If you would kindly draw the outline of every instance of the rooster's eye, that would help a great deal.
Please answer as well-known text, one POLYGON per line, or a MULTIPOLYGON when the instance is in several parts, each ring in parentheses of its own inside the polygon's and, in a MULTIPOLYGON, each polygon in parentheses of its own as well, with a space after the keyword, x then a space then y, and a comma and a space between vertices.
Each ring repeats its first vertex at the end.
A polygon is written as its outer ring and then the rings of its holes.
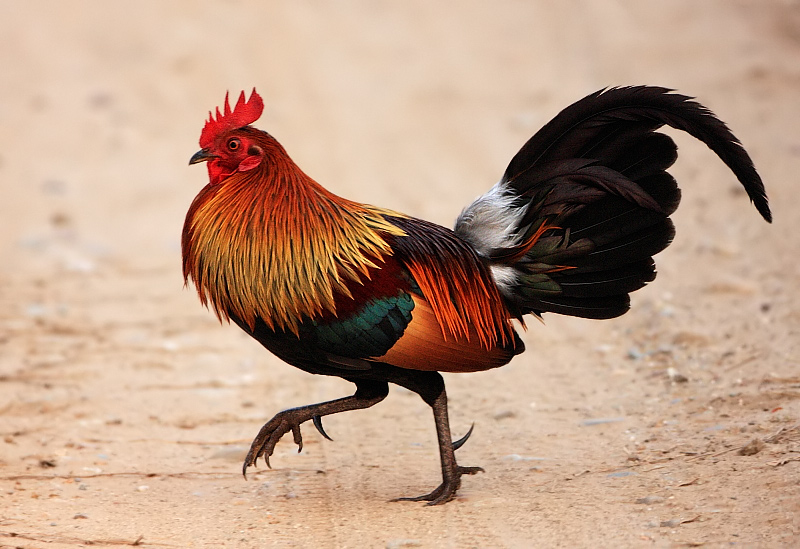
POLYGON ((234 151, 238 150, 240 148, 241 144, 240 140, 236 138, 233 138, 228 141, 227 146, 229 150, 234 151))

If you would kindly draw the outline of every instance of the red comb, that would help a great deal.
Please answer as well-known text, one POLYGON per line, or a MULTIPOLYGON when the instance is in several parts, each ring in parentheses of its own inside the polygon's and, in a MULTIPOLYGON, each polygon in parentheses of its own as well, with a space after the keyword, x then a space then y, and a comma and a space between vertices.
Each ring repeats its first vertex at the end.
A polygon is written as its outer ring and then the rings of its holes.
POLYGON ((218 135, 228 130, 244 127, 258 119, 263 111, 263 101, 254 88, 248 101, 245 101, 245 94, 243 90, 232 112, 230 108, 227 91, 226 94, 223 114, 216 108, 216 120, 210 111, 209 118, 202 131, 199 142, 202 149, 210 146, 218 135))

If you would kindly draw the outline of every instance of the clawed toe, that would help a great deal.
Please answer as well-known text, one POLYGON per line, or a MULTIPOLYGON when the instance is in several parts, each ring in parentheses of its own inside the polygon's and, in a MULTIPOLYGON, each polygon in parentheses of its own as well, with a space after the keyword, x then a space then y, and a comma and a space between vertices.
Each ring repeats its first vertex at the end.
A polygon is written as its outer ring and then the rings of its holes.
POLYGON ((429 506, 439 505, 451 501, 460 487, 460 477, 463 475, 472 475, 480 472, 484 472, 484 469, 480 467, 473 467, 457 466, 456 471, 451 478, 447 478, 435 489, 431 492, 427 494, 415 497, 402 497, 391 500, 392 502, 409 501, 426 501, 429 506))
POLYGON ((402 497, 391 500, 393 502, 410 501, 415 502, 426 501, 428 506, 439 505, 445 503, 453 499, 460 486, 460 480, 454 483, 450 482, 443 483, 433 491, 427 494, 415 497, 402 497))
POLYGON ((243 474, 246 479, 246 471, 249 466, 256 466, 258 458, 263 456, 264 461, 268 468, 271 468, 270 459, 278 442, 282 436, 290 431, 292 432, 294 442, 298 447, 298 452, 302 452, 303 444, 302 435, 300 429, 300 422, 282 413, 277 415, 264 425, 252 443, 244 462, 243 467, 243 474))
POLYGON ((469 466, 465 467, 459 466, 459 470, 460 474, 474 475, 480 472, 486 472, 483 468, 476 466, 469 466))
POLYGON ((309 418, 307 414, 299 414, 296 408, 279 413, 263 426, 253 441, 244 462, 242 472, 246 479, 246 470, 251 466, 256 466, 258 458, 262 456, 267 467, 271 468, 270 459, 279 440, 287 433, 291 431, 294 441, 298 448, 298 454, 303 448, 303 440, 300 428, 301 423, 311 419, 316 428, 325 439, 332 440, 322 427, 321 416, 316 414, 309 418))

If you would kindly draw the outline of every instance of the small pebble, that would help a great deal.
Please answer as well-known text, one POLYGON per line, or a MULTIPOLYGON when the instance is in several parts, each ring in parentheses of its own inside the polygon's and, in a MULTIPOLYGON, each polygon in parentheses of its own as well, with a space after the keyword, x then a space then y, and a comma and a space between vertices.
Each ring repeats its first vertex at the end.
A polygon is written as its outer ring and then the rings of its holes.
POLYGON ((78 513, 73 516, 73 519, 88 519, 88 515, 87 515, 83 513, 78 513))
POLYGON ((619 478, 631 476, 636 476, 637 474, 636 472, 632 471, 621 471, 617 472, 611 473, 606 476, 614 478, 619 478))
POLYGON ((161 346, 164 350, 169 351, 176 351, 180 349, 180 345, 177 341, 169 340, 166 340, 162 341, 161 346))
POLYGON ((765 448, 765 443, 761 440, 755 437, 752 441, 738 451, 738 455, 745 456, 749 456, 757 454, 765 448))
POLYGON ((671 381, 677 383, 685 383, 689 381, 687 377, 682 374, 672 367, 667 368, 667 374, 670 380, 671 381))
POLYGON ((579 425, 586 426, 591 426, 612 423, 621 422, 626 419, 623 417, 616 417, 612 418, 593 418, 581 421, 579 425))
POLYGON ((641 352, 638 348, 634 347, 632 347, 628 349, 627 354, 628 358, 634 360, 638 360, 642 359, 645 355, 645 354, 641 352))
POLYGON ((647 497, 640 498, 635 501, 636 504, 643 504, 647 505, 664 502, 664 498, 660 496, 645 496, 647 497))
POLYGON ((595 347, 595 351, 600 352, 598 353, 606 354, 611 352, 614 350, 614 346, 610 344, 601 344, 595 347))

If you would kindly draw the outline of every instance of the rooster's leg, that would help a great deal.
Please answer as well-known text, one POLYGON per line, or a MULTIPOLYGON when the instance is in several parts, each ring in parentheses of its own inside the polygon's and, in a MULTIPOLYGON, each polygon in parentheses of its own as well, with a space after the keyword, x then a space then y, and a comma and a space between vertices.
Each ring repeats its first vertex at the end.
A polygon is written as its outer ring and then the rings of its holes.
POLYGON ((455 458, 455 450, 461 447, 471 433, 472 427, 462 439, 452 442, 448 416, 447 399, 444 382, 440 374, 433 372, 420 372, 420 376, 414 380, 421 383, 400 383, 411 390, 418 393, 433 409, 439 447, 443 480, 442 484, 431 492, 422 496, 399 498, 393 501, 427 501, 429 505, 437 505, 445 503, 453 499, 460 486, 461 476, 465 474, 473 474, 484 471, 479 467, 467 467, 458 465, 455 458))
POLYGON ((295 442, 298 446, 298 452, 302 450, 303 443, 299 425, 311 419, 324 436, 328 438, 326 434, 321 429, 321 416, 370 407, 384 399, 388 393, 388 385, 385 381, 363 380, 356 380, 357 389, 354 395, 336 400, 285 410, 277 414, 263 426, 253 442, 244 462, 242 471, 245 476, 248 467, 256 464, 257 459, 262 456, 268 467, 270 467, 269 458, 272 454, 277 443, 283 435, 291 431, 295 442))

